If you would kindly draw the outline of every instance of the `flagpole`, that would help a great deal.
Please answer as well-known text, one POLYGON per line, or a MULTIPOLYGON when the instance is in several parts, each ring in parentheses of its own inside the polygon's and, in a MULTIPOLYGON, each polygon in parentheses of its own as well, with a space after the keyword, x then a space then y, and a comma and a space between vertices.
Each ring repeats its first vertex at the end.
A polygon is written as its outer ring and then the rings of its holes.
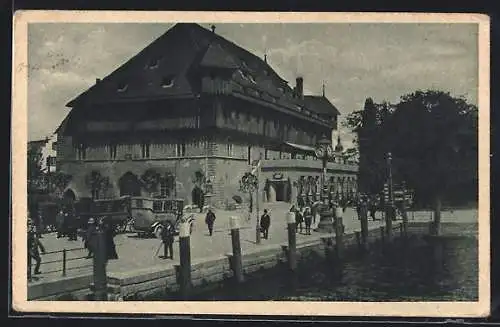
POLYGON ((259 199, 260 191, 259 193, 260 185, 260 172, 261 158, 261 154, 260 154, 258 163, 257 164, 256 174, 257 178, 256 199, 256 244, 260 244, 261 242, 260 219, 259 214, 259 199))

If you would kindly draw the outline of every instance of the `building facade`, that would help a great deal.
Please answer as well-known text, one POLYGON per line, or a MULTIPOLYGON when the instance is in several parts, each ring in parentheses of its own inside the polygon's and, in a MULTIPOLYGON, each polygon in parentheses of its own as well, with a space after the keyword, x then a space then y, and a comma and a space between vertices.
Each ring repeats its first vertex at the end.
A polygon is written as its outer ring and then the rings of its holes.
MULTIPOLYGON (((175 196, 191 202, 194 188, 203 187, 212 205, 223 206, 236 195, 241 195, 239 182, 243 174, 250 170, 255 160, 262 159, 261 197, 266 201, 295 201, 296 196, 304 192, 313 192, 322 171, 321 164, 314 156, 314 145, 324 135, 330 135, 337 127, 338 111, 324 95, 312 96, 303 94, 303 79, 298 76, 294 88, 277 75, 267 62, 218 35, 195 24, 181 24, 176 25, 119 68, 103 79, 97 79, 95 84, 68 104, 71 110, 57 130, 57 168, 72 177, 64 195, 76 199, 84 197, 115 197, 124 195, 175 196), (101 176, 107 182, 99 184, 98 193, 92 176, 101 176)), ((332 192, 344 192, 347 196, 355 191, 357 166, 332 161, 327 167, 332 183, 332 192)))

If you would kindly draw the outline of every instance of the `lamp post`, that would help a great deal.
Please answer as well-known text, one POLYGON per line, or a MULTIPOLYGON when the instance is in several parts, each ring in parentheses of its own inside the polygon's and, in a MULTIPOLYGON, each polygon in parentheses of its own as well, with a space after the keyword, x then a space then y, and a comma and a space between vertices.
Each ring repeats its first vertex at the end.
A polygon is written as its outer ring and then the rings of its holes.
POLYGON ((318 159, 322 160, 322 167, 321 190, 321 199, 322 203, 319 208, 320 218, 316 231, 321 232, 325 232, 330 233, 334 231, 333 222, 333 212, 329 211, 328 200, 328 191, 326 183, 327 179, 327 164, 328 160, 334 156, 333 149, 331 144, 331 140, 324 135, 318 142, 315 148, 315 154, 318 159))

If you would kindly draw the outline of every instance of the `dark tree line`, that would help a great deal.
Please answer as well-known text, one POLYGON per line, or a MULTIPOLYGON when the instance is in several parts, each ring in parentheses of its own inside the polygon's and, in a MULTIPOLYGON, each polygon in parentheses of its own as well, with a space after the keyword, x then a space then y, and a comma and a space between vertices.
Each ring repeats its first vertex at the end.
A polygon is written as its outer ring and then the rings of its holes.
POLYGON ((366 99, 364 109, 352 113, 347 117, 345 125, 357 134, 357 143, 359 151, 359 187, 361 192, 380 193, 387 178, 387 165, 386 156, 388 152, 392 153, 392 169, 395 183, 405 181, 409 188, 414 189, 416 205, 433 206, 436 210, 440 210, 442 203, 450 205, 463 205, 478 201, 478 108, 461 97, 452 97, 449 93, 432 90, 426 90, 403 95, 398 103, 394 104, 386 102, 376 104, 371 98, 366 99))

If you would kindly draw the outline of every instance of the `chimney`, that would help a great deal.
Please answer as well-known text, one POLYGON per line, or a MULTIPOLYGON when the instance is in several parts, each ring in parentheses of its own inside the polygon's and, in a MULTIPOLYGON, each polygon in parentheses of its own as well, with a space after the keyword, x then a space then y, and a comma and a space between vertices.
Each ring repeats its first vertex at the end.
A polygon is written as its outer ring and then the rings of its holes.
POLYGON ((303 99, 303 78, 301 77, 297 77, 296 80, 296 93, 298 98, 303 99))
POLYGON ((96 84, 97 84, 102 80, 100 78, 96 78, 96 84))

